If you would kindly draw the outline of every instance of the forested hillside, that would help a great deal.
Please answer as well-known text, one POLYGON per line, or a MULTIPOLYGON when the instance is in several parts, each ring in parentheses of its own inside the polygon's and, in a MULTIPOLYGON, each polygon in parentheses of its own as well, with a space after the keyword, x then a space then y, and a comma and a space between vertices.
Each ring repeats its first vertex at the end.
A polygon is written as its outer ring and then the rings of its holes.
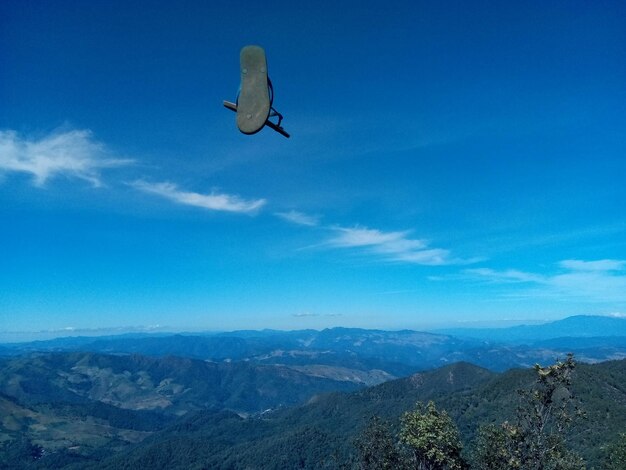
MULTIPOLYGON (((114 440, 100 445, 76 445, 66 434, 67 442, 54 448, 40 448, 35 440, 28 444, 4 446, 5 456, 31 454, 30 465, 40 468, 77 464, 77 468, 181 468, 339 468, 356 465, 357 453, 354 443, 373 415, 390 422, 392 432, 398 431, 402 414, 414 409, 417 402, 433 401, 437 408, 448 413, 459 430, 465 453, 469 454, 481 424, 513 422, 521 399, 515 390, 531 388, 535 380, 535 371, 528 369, 515 369, 500 374, 466 363, 459 363, 349 393, 336 392, 318 395, 303 406, 288 408, 246 418, 228 411, 206 410, 192 411, 177 419, 167 418, 159 419, 154 412, 145 416, 127 415, 150 424, 153 433, 144 428, 133 431, 135 444, 130 447, 114 440)), ((575 420, 566 435, 567 444, 585 459, 589 467, 601 468, 609 445, 626 429, 626 360, 590 365, 578 364, 572 377, 572 391, 586 417, 575 420)), ((4 402, 13 407, 11 413, 23 415, 32 411, 13 397, 5 397, 4 402)), ((61 405, 46 404, 59 417, 61 405)), ((34 422, 24 421, 21 428, 28 431, 34 422)), ((119 417, 118 425, 133 428, 119 417)), ((89 416, 85 422, 97 421, 96 416, 89 416)))
MULTIPOLYGON (((175 438, 167 431, 156 434, 128 455, 110 462, 110 469, 122 464, 129 468, 161 452, 164 444, 183 468, 197 465, 210 467, 241 468, 336 468, 351 464, 355 457, 354 440, 372 416, 380 416, 390 421, 397 430, 401 414, 414 408, 416 402, 433 400, 439 408, 447 411, 458 425, 465 446, 469 448, 480 425, 513 420, 519 400, 516 390, 530 387, 534 379, 533 370, 513 370, 497 375, 472 365, 461 363, 349 394, 334 393, 320 397, 305 406, 276 413, 260 422, 254 421, 251 428, 247 428, 248 421, 234 418, 202 415, 190 417, 183 427, 189 431, 181 434, 179 425, 175 429, 175 438), (202 449, 205 442, 223 443, 208 454, 201 451, 198 455, 194 449, 202 449), (212 423, 206 427, 205 420, 212 423)), ((626 426, 626 361, 617 361, 592 366, 578 365, 572 388, 587 416, 576 422, 567 437, 568 443, 584 457, 589 465, 598 468, 603 460, 606 445, 616 440, 626 426)))

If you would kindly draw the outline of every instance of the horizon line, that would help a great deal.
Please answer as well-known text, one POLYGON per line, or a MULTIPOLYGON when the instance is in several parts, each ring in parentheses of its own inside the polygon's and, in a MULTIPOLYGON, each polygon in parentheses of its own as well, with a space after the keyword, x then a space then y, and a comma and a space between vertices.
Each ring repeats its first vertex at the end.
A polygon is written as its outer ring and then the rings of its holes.
POLYGON ((469 330, 485 328, 492 329, 504 329, 519 326, 526 326, 547 324, 575 317, 602 317, 626 320, 626 315, 610 314, 577 314, 554 319, 543 319, 539 320, 523 319, 479 320, 456 320, 436 326, 429 326, 409 328, 383 328, 351 326, 343 326, 339 325, 321 328, 241 328, 237 329, 194 327, 181 327, 154 325, 146 326, 137 325, 133 326, 120 326, 89 328, 69 327, 45 330, 0 331, 0 344, 8 344, 41 341, 47 341, 64 338, 71 338, 113 336, 120 336, 132 334, 143 334, 150 335, 164 334, 168 335, 185 334, 217 334, 234 333, 244 331, 260 332, 265 331, 292 332, 309 330, 319 332, 324 330, 337 328, 356 329, 375 331, 399 331, 432 332, 449 329, 465 329, 469 330))

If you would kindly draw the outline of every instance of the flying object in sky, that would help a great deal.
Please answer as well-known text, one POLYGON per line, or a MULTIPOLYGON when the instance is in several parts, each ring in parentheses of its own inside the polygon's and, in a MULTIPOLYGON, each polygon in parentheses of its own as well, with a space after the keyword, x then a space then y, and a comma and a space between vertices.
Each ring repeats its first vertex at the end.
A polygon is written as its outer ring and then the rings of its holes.
POLYGON ((257 133, 266 125, 286 137, 291 137, 281 126, 283 116, 273 108, 273 102, 274 94, 272 84, 268 76, 267 60, 263 48, 254 45, 244 46, 240 53, 240 63, 241 83, 236 103, 224 101, 223 105, 237 113, 236 121, 238 127, 241 132, 248 135, 257 133), (273 117, 278 118, 276 123, 269 120, 273 117))

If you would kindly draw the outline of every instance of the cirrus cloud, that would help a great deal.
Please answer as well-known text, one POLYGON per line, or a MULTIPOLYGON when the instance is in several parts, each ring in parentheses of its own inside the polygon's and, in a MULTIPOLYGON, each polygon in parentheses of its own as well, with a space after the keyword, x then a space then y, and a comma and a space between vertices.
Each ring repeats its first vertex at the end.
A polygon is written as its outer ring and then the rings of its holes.
POLYGON ((549 297, 562 300, 599 302, 626 302, 626 260, 605 259, 590 261, 570 259, 561 261, 557 264, 561 269, 551 274, 542 274, 512 270, 495 270, 487 268, 468 269, 463 272, 472 278, 493 283, 526 283, 526 287, 522 289, 516 289, 513 295, 523 297, 549 297))
POLYGON ((133 163, 130 159, 113 158, 102 143, 95 141, 90 130, 55 131, 39 139, 28 139, 11 130, 0 131, 0 172, 11 173, 25 173, 31 175, 36 186, 44 186, 49 179, 60 176, 73 177, 89 181, 94 187, 103 186, 100 174, 102 169, 124 166, 133 163))
POLYGON ((266 204, 266 199, 246 200, 234 195, 213 192, 209 194, 204 194, 181 190, 175 183, 165 182, 153 183, 142 180, 138 180, 129 184, 136 189, 144 192, 160 196, 180 204, 193 206, 215 211, 222 211, 242 213, 253 213, 266 204))
POLYGON ((287 212, 276 212, 275 215, 289 222, 293 223, 297 225, 301 225, 313 227, 319 225, 319 217, 310 215, 295 210, 291 210, 287 212))
POLYGON ((465 260, 453 258, 449 250, 441 248, 430 248, 426 240, 409 238, 409 231, 398 231, 386 232, 365 227, 355 227, 351 228, 341 227, 331 227, 336 235, 327 241, 326 245, 337 248, 353 248, 362 249, 369 253, 379 256, 388 261, 425 265, 445 265, 473 263, 478 260, 465 260))
POLYGON ((558 264, 562 267, 574 271, 583 271, 587 272, 596 271, 618 271, 623 270, 626 266, 626 261, 622 260, 605 259, 592 261, 575 260, 572 259, 568 260, 563 260, 558 264))

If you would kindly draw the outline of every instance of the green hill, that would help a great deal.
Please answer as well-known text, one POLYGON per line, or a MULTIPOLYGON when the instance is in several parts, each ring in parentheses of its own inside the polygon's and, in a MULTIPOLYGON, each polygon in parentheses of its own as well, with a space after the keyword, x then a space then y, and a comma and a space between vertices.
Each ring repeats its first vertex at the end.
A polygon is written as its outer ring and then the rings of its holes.
POLYGON ((22 462, 25 453, 31 453, 31 443, 46 451, 38 465, 62 466, 72 461, 84 466, 86 459, 101 459, 140 441, 182 415, 199 410, 233 410, 244 415, 303 403, 316 393, 333 390, 354 390, 363 384, 347 380, 335 380, 314 376, 282 366, 227 362, 219 363, 176 357, 155 358, 136 355, 115 356, 89 353, 49 353, 0 359, 0 464, 16 455, 15 462, 22 462))
MULTIPOLYGON (((469 364, 461 363, 347 394, 335 393, 317 397, 305 406, 277 412, 262 419, 243 419, 232 416, 219 416, 203 413, 185 418, 183 422, 155 434, 128 453, 98 464, 100 468, 133 468, 148 460, 154 462, 153 468, 276 468, 338 468, 349 463, 354 452, 352 442, 371 415, 379 415, 395 423, 403 412, 413 408, 416 401, 434 400, 439 408, 447 410, 459 427, 467 448, 480 424, 495 423, 513 419, 518 402, 516 389, 530 386, 534 379, 533 370, 512 370, 502 374, 496 374, 469 364)), ((614 439, 626 426, 626 360, 593 365, 578 365, 573 388, 587 412, 587 419, 576 424, 567 437, 569 444, 586 459, 590 467, 599 465, 604 445, 614 439)))
MULTIPOLYGON (((180 469, 207 468, 258 469, 306 468, 311 469, 348 467, 354 455, 353 441, 372 415, 378 415, 391 422, 397 430, 399 417, 419 401, 433 400, 439 408, 447 411, 459 427, 465 447, 469 448, 479 425, 513 420, 520 400, 515 390, 530 387, 536 377, 531 369, 514 369, 500 374, 463 362, 355 391, 316 394, 304 405, 255 414, 247 417, 220 408, 214 404, 243 403, 253 395, 241 394, 241 389, 256 383, 256 400, 269 390, 296 395, 290 369, 267 371, 245 364, 226 363, 221 365, 179 358, 150 358, 139 356, 109 356, 73 353, 16 358, 3 362, 0 371, 0 409, 3 413, 0 457, 17 465, 9 468, 180 469), (160 400, 170 401, 170 406, 163 406, 160 400), (15 437, 29 438, 23 442, 15 437)), ((599 467, 604 448, 626 429, 626 359, 591 365, 577 364, 572 388, 587 414, 587 419, 576 423, 566 436, 569 445, 586 459, 590 467, 599 467)), ((301 386, 320 384, 296 375, 301 386)))

